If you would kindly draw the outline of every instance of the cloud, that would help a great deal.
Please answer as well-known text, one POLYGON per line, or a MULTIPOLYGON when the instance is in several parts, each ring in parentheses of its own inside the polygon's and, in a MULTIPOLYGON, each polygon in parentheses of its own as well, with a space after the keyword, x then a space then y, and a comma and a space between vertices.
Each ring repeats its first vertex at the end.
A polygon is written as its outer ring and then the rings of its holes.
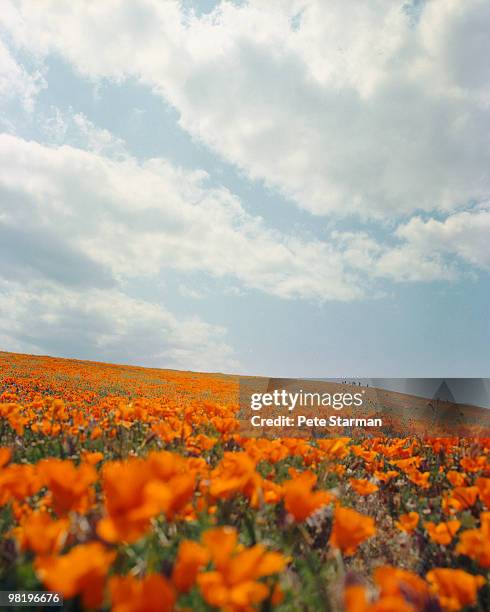
POLYGON ((461 212, 450 216, 442 221, 433 219, 423 220, 418 217, 413 218, 406 224, 399 227, 396 233, 400 238, 408 242, 421 253, 447 253, 457 256, 466 262, 485 270, 490 270, 490 208, 488 204, 477 210, 461 212))
POLYGON ((461 276, 465 266, 471 266, 484 271, 490 271, 490 209, 486 203, 478 208, 449 215, 443 220, 414 217, 404 224, 399 225, 394 232, 395 240, 390 244, 378 242, 364 232, 333 232, 332 236, 346 263, 364 271, 372 277, 385 278, 399 282, 410 281, 419 281, 454 280, 461 276))
POLYGON ((332 232, 323 240, 282 232, 268 227, 262 218, 246 212, 237 197, 224 188, 209 187, 204 171, 183 171, 162 158, 139 162, 130 156, 119 142, 115 158, 69 146, 48 146, 4 134, 0 139, 0 195, 3 201, 0 216, 1 251, 8 277, 42 278, 73 287, 113 288, 137 278, 156 279, 170 269, 181 273, 181 294, 187 288, 185 275, 200 273, 226 280, 242 289, 257 290, 282 298, 298 298, 318 301, 335 300, 355 300, 372 293, 374 280, 382 278, 403 282, 412 281, 453 280, 461 274, 461 262, 487 270, 490 259, 487 240, 489 211, 483 205, 473 210, 449 215, 443 220, 415 218, 398 226, 391 238, 381 241, 364 232, 332 232))
MULTIPOLYGON (((69 287, 111 287, 115 285, 115 281, 109 269, 88 256, 72 245, 69 236, 60 235, 54 228, 45 228, 40 231, 30 231, 14 225, 2 223, 0 219, 0 256, 3 271, 1 275, 5 277, 18 280, 22 278, 28 283, 32 278, 41 277, 49 278, 69 287)), ((12 202, 17 201, 12 196, 12 202)))
POLYGON ((312 213, 384 218, 424 211, 454 212, 472 201, 485 201, 490 195, 488 173, 490 146, 487 136, 490 125, 489 104, 490 78, 487 65, 490 10, 486 0, 427 2, 420 6, 415 20, 407 2, 387 0, 347 3, 333 0, 326 11, 322 0, 250 1, 246 3, 220 2, 213 12, 200 16, 182 9, 180 1, 111 0, 101 3, 74 1, 65 6, 53 0, 42 6, 32 0, 23 0, 9 27, 18 44, 26 43, 41 56, 56 52, 90 78, 137 78, 179 110, 181 127, 253 178, 265 181, 312 213))
MULTIPOLYGON (((157 260, 160 255, 171 257, 170 251, 159 252, 158 240, 161 235, 178 241, 175 229, 184 228, 186 211, 179 208, 189 194, 202 197, 199 185, 204 176, 199 173, 184 173, 160 160, 141 166, 125 152, 121 143, 86 120, 77 122, 77 115, 66 117, 53 113, 58 126, 93 151, 66 146, 48 146, 4 134, 0 136, 0 256, 3 264, 0 271, 0 344, 22 352, 47 353, 81 358, 210 371, 240 369, 234 351, 226 341, 226 330, 196 317, 176 316, 159 303, 127 295, 127 282, 142 274, 154 279, 167 263, 157 260), (154 263, 146 268, 146 257, 154 263), (102 151, 115 157, 105 157, 102 151)), ((58 129, 51 133, 54 141, 61 135, 58 129)))
POLYGON ((464 99, 470 97, 476 99, 486 106, 490 101, 490 75, 488 67, 488 58, 490 54, 490 43, 488 32, 490 21, 490 6, 486 0, 473 0, 467 3, 462 3, 457 0, 449 0, 442 3, 428 2, 421 26, 420 36, 423 54, 419 61, 421 71, 426 71, 427 77, 432 78, 432 84, 438 88, 437 94, 449 91, 450 95, 464 99))
POLYGON ((458 275, 458 269, 456 265, 450 263, 439 254, 436 249, 421 250, 418 245, 411 242, 409 237, 405 240, 398 240, 389 244, 376 241, 365 232, 337 232, 332 232, 332 238, 338 249, 342 251, 344 258, 352 267, 356 268, 372 279, 381 278, 387 279, 397 282, 428 282, 436 280, 455 280, 458 275))
POLYGON ((28 288, 15 282, 9 282, 0 280, 0 344, 12 350, 27 352, 45 352, 56 355, 123 363, 137 363, 148 366, 160 366, 209 371, 228 371, 239 367, 232 350, 225 342, 225 330, 221 327, 208 324, 197 318, 177 318, 160 305, 129 297, 117 290, 104 290, 94 289, 82 291, 69 290, 52 283, 32 283, 28 288))
POLYGON ((304 239, 268 228, 260 217, 248 214, 234 195, 224 188, 208 187, 206 173, 181 170, 162 159, 153 159, 140 163, 130 156, 115 159, 69 146, 51 147, 4 134, 0 139, 0 194, 3 202, 0 222, 4 232, 20 236, 18 266, 30 265, 47 278, 61 280, 60 276, 68 272, 68 262, 73 271, 72 283, 87 284, 91 275, 95 285, 117 283, 134 278, 153 278, 169 267, 182 273, 199 272, 236 281, 246 288, 259 290, 282 298, 333 299, 347 300, 361 297, 363 290, 360 281, 343 263, 341 253, 326 241, 304 239), (59 252, 67 254, 66 260, 60 264, 59 252))
POLYGON ((29 71, 16 60, 7 45, 0 38, 0 109, 13 101, 20 104, 26 111, 32 111, 36 97, 40 90, 46 86, 45 80, 39 70, 29 71))
POLYGON ((109 157, 122 158, 127 156, 126 146, 123 140, 114 136, 109 130, 99 127, 92 122, 84 113, 76 112, 71 107, 63 113, 58 107, 51 106, 48 112, 37 112, 36 118, 46 142, 51 145, 60 145, 65 144, 109 157))

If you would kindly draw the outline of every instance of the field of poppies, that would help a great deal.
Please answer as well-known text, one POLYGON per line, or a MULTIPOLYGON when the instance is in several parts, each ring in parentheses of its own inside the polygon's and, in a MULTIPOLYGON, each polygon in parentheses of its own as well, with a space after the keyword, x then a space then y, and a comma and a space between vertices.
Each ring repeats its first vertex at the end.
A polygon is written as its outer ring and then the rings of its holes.
POLYGON ((244 439, 238 432, 238 383, 235 377, 122 366, 0 353, 0 590, 47 590, 63 592, 66 610, 113 610, 117 612, 147 612, 172 610, 279 611, 415 612, 419 611, 490 610, 490 440, 465 438, 277 439, 244 439))

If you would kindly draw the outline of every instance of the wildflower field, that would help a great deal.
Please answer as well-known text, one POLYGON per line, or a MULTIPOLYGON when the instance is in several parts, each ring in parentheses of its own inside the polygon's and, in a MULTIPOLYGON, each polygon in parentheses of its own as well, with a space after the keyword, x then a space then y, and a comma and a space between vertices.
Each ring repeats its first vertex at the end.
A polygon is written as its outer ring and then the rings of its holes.
POLYGON ((238 432, 238 383, 235 377, 141 368, 0 353, 0 590, 47 590, 63 592, 66 610, 113 610, 117 612, 147 612, 171 610, 281 611, 322 610, 357 612, 490 611, 490 440, 465 438, 278 439, 242 438, 238 432))

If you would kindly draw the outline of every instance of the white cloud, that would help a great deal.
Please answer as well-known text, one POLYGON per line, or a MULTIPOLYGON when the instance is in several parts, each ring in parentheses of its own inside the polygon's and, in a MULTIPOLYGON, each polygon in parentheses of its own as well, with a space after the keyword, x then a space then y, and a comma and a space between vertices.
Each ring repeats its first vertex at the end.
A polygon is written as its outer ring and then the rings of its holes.
POLYGON ((432 85, 438 87, 438 93, 448 92, 453 96, 464 98, 472 97, 487 106, 490 102, 490 73, 488 63, 490 55, 490 39, 488 32, 490 21, 490 4, 485 0, 473 0, 469 2, 461 2, 457 0, 445 0, 445 2, 429 2, 421 26, 421 44, 423 48, 423 55, 419 61, 421 70, 427 70, 427 77, 432 79, 432 85))
POLYGON ((385 249, 382 255, 376 260, 372 270, 372 275, 391 279, 400 282, 412 281, 414 282, 418 281, 455 280, 459 275, 458 267, 445 259, 437 251, 431 250, 427 252, 418 250, 413 244, 406 243, 401 246, 390 249, 385 249))
POLYGON ((332 236, 346 263, 361 270, 373 277, 386 278, 399 282, 410 281, 454 280, 462 275, 462 264, 490 272, 490 210, 486 204, 478 208, 450 215, 442 220, 414 217, 397 228, 394 233, 395 240, 391 245, 378 242, 363 232, 333 232, 332 236))
POLYGON ((34 282, 28 289, 15 282, 5 282, 0 279, 0 344, 12 350, 27 352, 47 352, 52 354, 115 362, 136 363, 149 366, 158 366, 209 371, 229 371, 239 367, 232 350, 225 342, 225 329, 208 324, 197 318, 178 318, 159 305, 128 297, 119 291, 94 289, 82 292, 65 289, 56 284, 34 282))
POLYGON ((32 111, 35 99, 38 93, 45 85, 45 81, 40 71, 29 71, 16 60, 5 43, 0 38, 0 107, 4 106, 8 103, 14 100, 22 106, 27 111, 32 111))
POLYGON ((130 156, 114 159, 68 146, 50 147, 3 134, 0 138, 0 186, 3 212, 0 221, 6 234, 27 247, 19 250, 17 263, 60 281, 87 285, 92 277, 99 285, 109 281, 118 282, 137 277, 154 277, 167 267, 183 272, 202 272, 239 281, 243 286, 286 298, 297 297, 320 300, 335 299, 347 300, 362 296, 363 288, 358 278, 344 266, 341 253, 326 241, 308 241, 267 228, 262 219, 246 213, 237 198, 224 188, 206 187, 206 173, 184 171, 161 159, 152 159, 140 164, 130 156), (70 261, 69 268, 60 264, 60 253, 65 254, 61 261, 70 261), (44 256, 38 257, 40 246, 44 256))
POLYGON ((450 216, 443 221, 431 219, 425 221, 416 217, 412 219, 406 224, 398 228, 397 235, 402 239, 408 242, 421 253, 428 253, 453 254, 470 264, 474 265, 486 270, 490 270, 490 207, 482 207, 476 210, 460 212, 450 216))
POLYGON ((407 282, 443 280, 454 280, 458 275, 457 267, 446 260, 435 250, 422 250, 410 241, 410 236, 405 240, 397 241, 392 244, 380 243, 364 232, 333 232, 332 237, 336 245, 343 253, 344 258, 352 267, 356 268, 372 278, 384 278, 399 282, 407 282))
POLYGON ((462 262, 488 270, 490 258, 488 247, 489 211, 484 207, 447 216, 443 221, 414 218, 398 227, 389 242, 382 242, 363 232, 332 232, 323 240, 303 238, 268 228, 262 219, 246 212, 237 198, 224 188, 208 187, 206 173, 181 170, 161 158, 139 163, 124 151, 114 158, 68 146, 47 146, 3 134, 0 138, 0 192, 3 204, 0 214, 1 254, 10 278, 44 277, 70 287, 112 288, 135 278, 158 279, 167 268, 182 273, 180 293, 187 291, 186 274, 201 273, 220 278, 246 289, 255 289, 283 298, 299 298, 320 301, 357 299, 369 292, 375 278, 386 278, 398 281, 426 281, 457 278, 462 262))
POLYGON ((485 0, 426 2, 416 26, 406 13, 407 2, 387 0, 353 1, 333 0, 326 9, 323 0, 297 0, 241 3, 223 2, 210 14, 199 18, 182 10, 179 1, 122 0, 88 3, 81 0, 66 3, 23 0, 17 13, 10 5, 10 29, 19 44, 23 42, 42 54, 56 51, 87 76, 117 78, 136 77, 168 100, 179 111, 181 125, 229 161, 282 192, 312 212, 386 217, 420 210, 452 212, 471 200, 484 201, 490 194, 488 175, 490 115, 489 111, 488 32, 490 28, 490 8, 485 0))
POLYGON ((76 112, 71 108, 63 113, 58 107, 52 106, 47 113, 37 112, 36 118, 48 144, 53 145, 67 144, 82 149, 110 157, 123 158, 127 156, 126 146, 123 140, 114 136, 109 130, 96 126, 84 113, 76 112))

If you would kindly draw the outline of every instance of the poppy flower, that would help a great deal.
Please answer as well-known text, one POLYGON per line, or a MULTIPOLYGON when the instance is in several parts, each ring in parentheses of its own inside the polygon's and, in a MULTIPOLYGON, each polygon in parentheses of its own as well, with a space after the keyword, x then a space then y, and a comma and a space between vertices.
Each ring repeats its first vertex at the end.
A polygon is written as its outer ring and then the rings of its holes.
POLYGON ((299 522, 303 521, 321 507, 327 505, 333 501, 333 495, 326 491, 313 491, 312 489, 316 481, 316 476, 310 472, 305 472, 298 475, 291 480, 285 482, 283 486, 284 492, 284 499, 285 509, 299 522))
POLYGON ((456 551, 459 554, 463 554, 475 560, 481 567, 490 568, 490 512, 483 512, 480 516, 481 525, 479 529, 473 529, 464 531, 460 536, 456 551))
POLYGON ((346 587, 344 591, 344 606, 345 612, 418 612, 421 608, 417 608, 404 597, 400 592, 404 592, 403 589, 394 593, 390 592, 380 593, 379 598, 372 603, 368 602, 366 587, 360 584, 351 584, 346 587))
POLYGON ((345 612, 368 612, 369 608, 366 595, 366 588, 360 584, 353 584, 347 586, 344 591, 344 606, 345 612))
POLYGON ((131 575, 121 576, 114 576, 109 581, 109 588, 111 596, 112 608, 112 612, 170 612, 174 610, 175 594, 171 584, 161 574, 150 574, 141 579, 138 579, 131 575))
POLYGON ((108 542, 134 542, 143 536, 149 528, 151 519, 161 513, 166 513, 170 518, 188 502, 194 492, 195 474, 191 472, 178 472, 185 469, 185 462, 181 456, 176 461, 172 453, 162 453, 160 458, 153 453, 147 460, 135 458, 120 462, 109 462, 104 465, 102 479, 107 516, 100 520, 97 526, 97 533, 108 542))
POLYGON ((429 480, 430 472, 421 472, 416 469, 412 470, 407 470, 406 473, 410 481, 422 488, 425 489, 429 488, 430 486, 429 480))
POLYGON ((275 552, 269 552, 260 544, 242 550, 237 544, 237 534, 235 529, 228 527, 222 527, 209 530, 203 534, 202 541, 204 545, 208 550, 212 561, 216 569, 198 574, 197 581, 204 598, 209 605, 235 612, 247 610, 252 606, 264 600, 270 593, 269 587, 258 580, 262 577, 282 572, 288 560, 280 554, 275 552))
POLYGON ((66 599, 80 595, 85 606, 92 608, 96 608, 101 605, 103 598, 103 592, 106 576, 116 555, 115 551, 109 551, 101 544, 97 542, 79 545, 71 549, 66 555, 58 556, 38 557, 35 562, 35 569, 44 586, 49 590, 62 592, 66 599))
POLYGON ((339 438, 333 438, 321 439, 317 440, 318 447, 322 450, 322 452, 330 458, 342 459, 346 457, 349 453, 348 444, 351 438, 345 437, 339 438))
POLYGON ((96 440, 102 437, 103 433, 104 433, 102 428, 101 427, 97 425, 98 426, 93 427, 91 431, 90 439, 92 440, 96 440))
POLYGON ((391 463, 403 471, 411 471, 419 467, 422 462, 422 457, 418 456, 414 456, 406 458, 397 460, 391 460, 391 463))
POLYGON ((1 468, 7 465, 11 459, 12 453, 11 449, 7 447, 0 447, 0 468, 1 468))
POLYGON ((479 495, 484 505, 490 510, 490 478, 478 477, 475 483, 479 491, 479 495))
POLYGON ((222 460, 218 466, 212 471, 211 476, 210 494, 215 498, 228 499, 239 492, 251 498, 259 481, 259 475, 255 470, 255 463, 251 457, 245 452, 225 452, 222 460))
POLYGON ((176 588, 181 592, 186 592, 190 590, 194 584, 199 570, 207 564, 210 558, 208 550, 198 543, 190 540, 184 540, 180 544, 172 574, 172 581, 176 588))
POLYGON ((477 457, 465 457, 460 460, 460 464, 464 471, 473 473, 478 471, 483 470, 488 467, 488 461, 486 455, 481 455, 477 457))
POLYGON ((51 458, 40 461, 38 465, 38 471, 42 480, 52 493, 53 501, 53 506, 58 515, 62 515, 72 511, 83 513, 89 509, 94 499, 93 485, 97 479, 97 474, 94 468, 87 464, 81 464, 78 468, 69 460, 51 458))
POLYGON ((209 605, 226 610, 233 611, 249 610, 253 605, 258 603, 265 599, 269 593, 268 587, 264 584, 252 580, 232 585, 227 583, 223 574, 219 572, 206 572, 198 576, 198 583, 203 596, 205 600, 209 605))
POLYGON ((475 504, 478 498, 479 492, 478 488, 475 486, 470 486, 466 487, 460 486, 454 488, 448 500, 449 504, 453 507, 458 511, 470 508, 475 504))
POLYGON ((430 522, 425 522, 424 526, 428 533, 431 540, 437 544, 446 545, 450 544, 454 536, 459 529, 461 525, 460 521, 456 520, 450 520, 452 521, 442 522, 437 524, 430 522))
POLYGON ((353 555, 356 551, 359 545, 367 539, 373 536, 376 532, 375 524, 373 519, 358 512, 353 509, 337 506, 335 510, 332 530, 329 541, 330 545, 339 549, 347 556, 353 555))
POLYGON ((209 437, 203 434, 200 434, 192 437, 189 437, 186 441, 186 446, 189 451, 199 454, 203 454, 203 451, 209 450, 214 447, 218 439, 209 437))
POLYGON ((382 566, 375 569, 373 574, 374 580, 379 589, 381 600, 385 598, 397 598, 401 599, 402 607, 410 604, 414 611, 424 609, 429 599, 429 591, 427 583, 419 576, 412 572, 399 568, 388 566, 382 566))
POLYGON ((32 512, 32 513, 25 518, 21 525, 15 529, 13 533, 19 544, 21 550, 29 550, 40 556, 52 555, 58 553, 62 547, 70 526, 70 521, 66 519, 55 520, 45 511, 32 512))
POLYGON ((0 507, 13 500, 24 501, 38 492, 42 487, 42 482, 37 471, 36 467, 30 464, 11 464, 0 470, 0 507))
POLYGON ((419 521, 419 514, 416 512, 410 512, 400 516, 398 521, 395 522, 395 524, 399 529, 408 533, 412 533, 418 525, 419 521))
POLYGON ((450 612, 460 610, 465 607, 476 603, 478 590, 486 583, 484 576, 476 576, 459 569, 441 568, 435 568, 427 573, 426 577, 431 587, 431 589, 438 597, 443 610, 450 612))
POLYGON ((447 472, 446 477, 449 482, 455 487, 462 486, 464 486, 466 482, 466 476, 464 473, 453 470, 447 472))
POLYGON ((356 493, 362 496, 365 496, 375 492, 380 488, 373 483, 366 479, 358 479, 350 478, 349 481, 352 488, 356 493))
POLYGON ((399 476, 399 472, 395 470, 388 470, 385 472, 377 470, 374 470, 374 475, 376 479, 383 483, 386 483, 399 476))
POLYGON ((83 462, 88 464, 91 465, 96 465, 96 464, 101 462, 104 458, 104 457, 103 453, 99 452, 88 452, 84 451, 86 452, 82 452, 81 457, 83 462))

